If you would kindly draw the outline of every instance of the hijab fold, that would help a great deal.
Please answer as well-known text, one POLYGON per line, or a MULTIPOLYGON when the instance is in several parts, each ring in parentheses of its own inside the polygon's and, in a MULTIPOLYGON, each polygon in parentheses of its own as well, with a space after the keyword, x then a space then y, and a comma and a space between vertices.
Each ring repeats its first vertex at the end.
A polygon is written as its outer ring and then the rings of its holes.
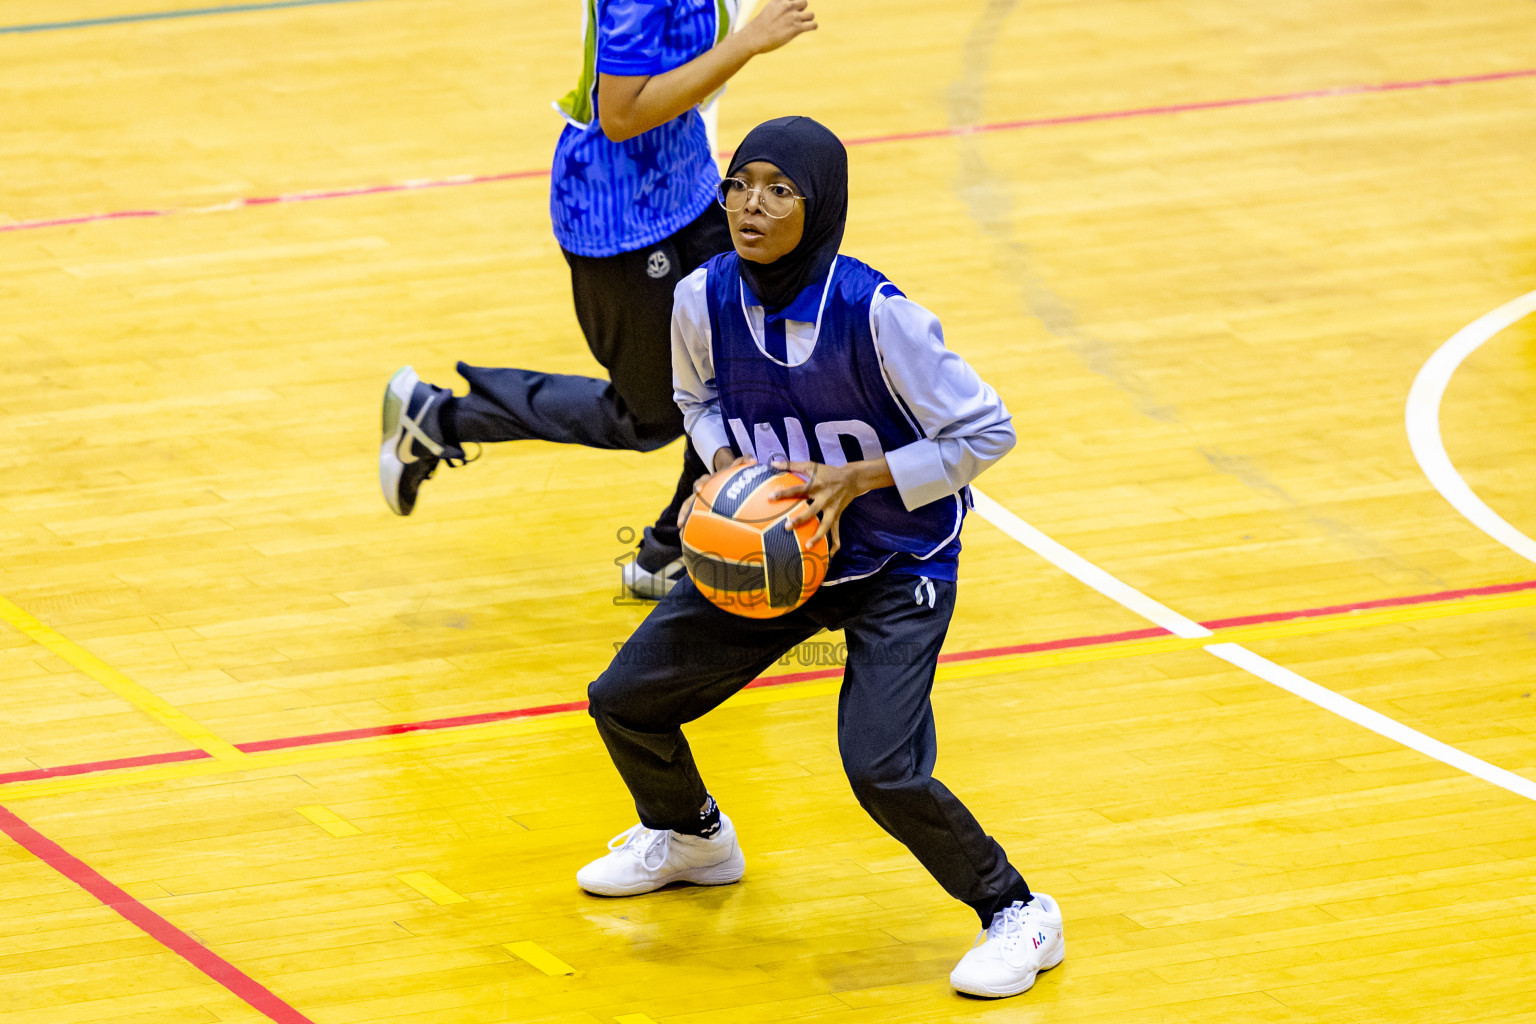
POLYGON ((771 263, 757 263, 744 259, 738 261, 741 276, 762 303, 769 317, 777 319, 791 302, 807 287, 821 282, 830 270, 842 240, 848 207, 847 151, 834 133, 811 118, 791 115, 767 121, 752 130, 733 155, 726 176, 734 176, 745 164, 764 160, 778 167, 794 184, 798 193, 805 197, 805 219, 802 237, 793 250, 771 263))

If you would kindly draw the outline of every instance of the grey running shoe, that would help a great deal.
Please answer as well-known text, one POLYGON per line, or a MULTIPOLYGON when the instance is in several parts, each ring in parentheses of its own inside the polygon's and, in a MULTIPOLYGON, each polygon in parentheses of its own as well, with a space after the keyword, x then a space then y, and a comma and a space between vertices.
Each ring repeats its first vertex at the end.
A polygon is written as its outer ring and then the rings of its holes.
POLYGON ((405 366, 392 376, 384 392, 382 408, 382 437, 379 455, 379 480, 385 501, 396 515, 406 516, 412 513, 421 484, 433 474, 440 461, 454 467, 465 462, 463 449, 444 446, 438 426, 437 409, 452 392, 422 382, 411 366, 405 366))

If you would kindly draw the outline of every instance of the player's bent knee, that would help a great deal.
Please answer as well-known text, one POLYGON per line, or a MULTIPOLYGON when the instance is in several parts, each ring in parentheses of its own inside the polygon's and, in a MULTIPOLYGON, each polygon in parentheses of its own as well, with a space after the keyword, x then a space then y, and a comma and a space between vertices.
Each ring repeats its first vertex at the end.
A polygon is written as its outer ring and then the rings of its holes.
POLYGON ((643 687, 624 675, 610 671, 604 674, 588 686, 588 712, 599 723, 641 733, 666 731, 676 727, 676 723, 658 718, 655 701, 648 699, 643 687))
POLYGON ((904 801, 908 793, 915 787, 921 787, 921 779, 910 771, 898 771, 873 767, 844 766, 851 788, 860 805, 871 811, 890 803, 904 801))
POLYGON ((612 717, 615 706, 622 706, 623 702, 620 698, 622 690, 608 681, 609 677, 605 674, 589 684, 587 691, 589 714, 595 719, 601 720, 612 717))

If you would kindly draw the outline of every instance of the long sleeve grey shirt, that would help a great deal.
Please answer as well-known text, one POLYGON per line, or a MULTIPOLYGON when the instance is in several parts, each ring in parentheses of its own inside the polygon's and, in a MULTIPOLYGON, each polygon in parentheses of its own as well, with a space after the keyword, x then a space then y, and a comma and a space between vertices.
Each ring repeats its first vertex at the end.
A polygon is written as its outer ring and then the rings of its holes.
MULTIPOLYGON (((922 306, 896 293, 878 292, 872 301, 871 324, 886 383, 914 415, 925 437, 884 454, 904 506, 911 510, 956 493, 1009 451, 1016 441, 1010 415, 999 396, 960 355, 946 348, 939 318, 922 306)), ((687 433, 707 466, 719 449, 732 447, 713 383, 715 378, 706 292, 706 269, 699 268, 676 286, 671 331, 675 399, 683 414, 687 433)), ((790 365, 805 361, 815 344, 816 324, 787 321, 786 338, 790 365)), ((749 305, 745 309, 760 351, 763 347, 763 307, 749 305)))

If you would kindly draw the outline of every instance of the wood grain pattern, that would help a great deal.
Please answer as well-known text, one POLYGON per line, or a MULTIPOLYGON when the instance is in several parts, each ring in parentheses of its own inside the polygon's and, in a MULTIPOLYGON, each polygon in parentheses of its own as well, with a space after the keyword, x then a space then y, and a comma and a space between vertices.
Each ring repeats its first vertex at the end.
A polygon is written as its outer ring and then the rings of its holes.
MULTIPOLYGON (((515 443, 432 479, 411 519, 389 515, 374 483, 379 390, 401 363, 449 384, 455 359, 590 374, 546 212, 552 112, 577 70, 578 6, 480 0, 384 0, 0 36, 0 88, 9 98, 0 225, 126 211, 156 215, 0 233, 0 595, 229 744, 578 701, 646 608, 616 600, 620 530, 645 524, 671 491, 678 447, 647 456, 515 443), (511 173, 508 180, 252 206, 234 201, 511 173)), ((1126 656, 965 664, 936 688, 941 774, 1066 914, 1071 955, 1025 996, 992 1004, 955 996, 946 982, 975 925, 851 800, 835 747, 833 685, 820 681, 754 691, 689 730, 712 789, 739 827, 749 866, 743 884, 608 901, 580 894, 572 877, 634 814, 596 735, 578 711, 493 735, 466 730, 307 748, 302 757, 103 775, 73 792, 0 785, 0 803, 319 1024, 899 1022, 1534 1022, 1536 831, 1529 802, 1409 751, 1200 652, 1148 648, 1126 656), (399 880, 424 876, 465 900, 444 906, 399 880), (508 950, 538 948, 575 971, 554 976, 508 950), (300 808, 352 827, 334 836, 300 808)), ((998 387, 1014 414, 1020 446, 982 481, 988 493, 1035 526, 1166 605, 1199 621, 1531 580, 1534 567, 1475 530, 1430 488, 1405 443, 1402 405, 1417 368, 1456 329, 1531 287, 1534 78, 1424 84, 1534 67, 1530 3, 1015 0, 822 0, 819 31, 746 67, 723 102, 722 145, 771 115, 808 112, 853 141, 847 246, 942 316, 949 341, 998 387), (1167 114, 1154 108, 1394 83, 1410 86, 1167 114), (1093 114, 1081 123, 957 133, 957 128, 1093 114)), ((1263 656, 1448 744, 1536 779, 1536 623, 1529 606, 1443 607, 1246 640, 1263 656)), ((15 844, 0 839, 0 1024, 193 1024, 266 1018, 15 844)), ((0 624, 0 773, 186 750, 187 741, 44 646, 0 624)), ((1447 451, 1474 489, 1514 526, 1536 535, 1536 325, 1526 322, 1489 341, 1453 378, 1442 414, 1447 451)), ((1139 630, 1144 622, 972 517, 950 652, 1139 630)), ((141 13, 127 0, 17 1, 0 20, 14 25, 141 13)))

